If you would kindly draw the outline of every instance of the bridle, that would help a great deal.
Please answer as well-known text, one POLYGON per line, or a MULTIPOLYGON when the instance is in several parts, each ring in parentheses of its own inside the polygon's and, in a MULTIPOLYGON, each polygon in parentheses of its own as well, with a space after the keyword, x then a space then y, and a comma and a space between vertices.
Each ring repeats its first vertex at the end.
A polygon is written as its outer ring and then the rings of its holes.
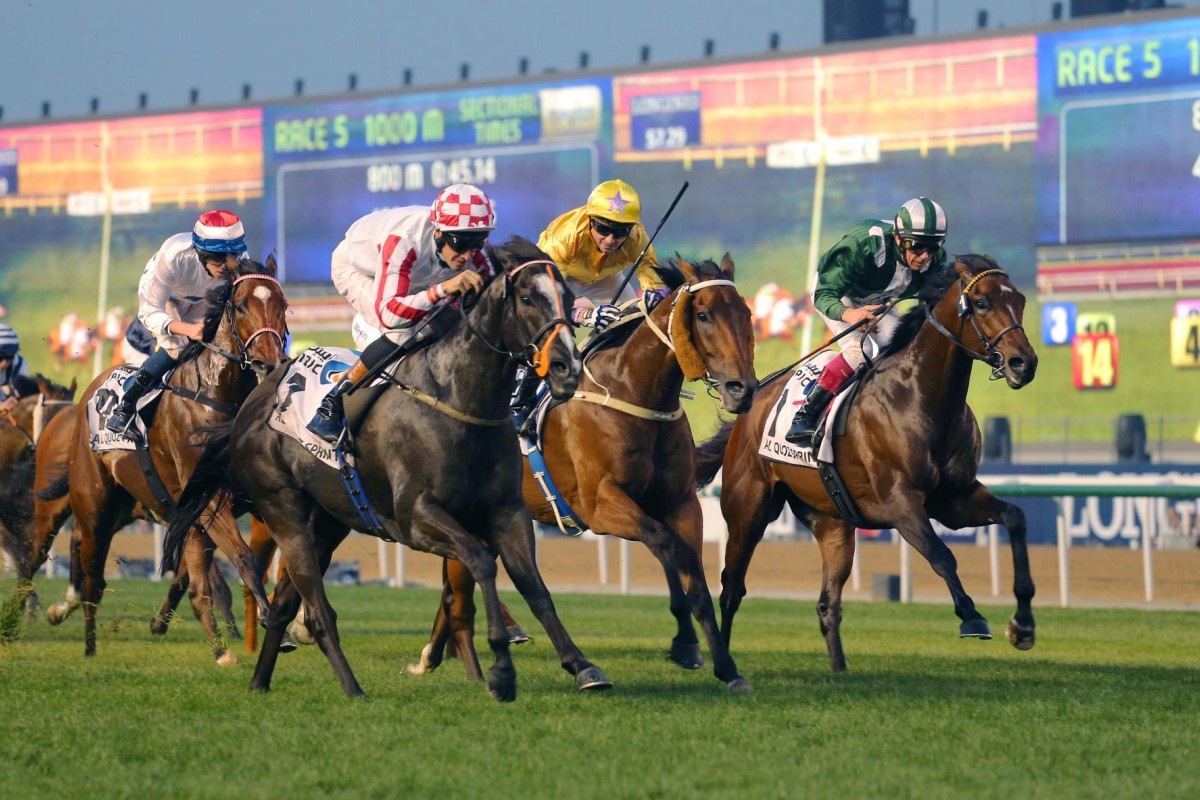
POLYGON ((957 305, 957 313, 960 319, 969 320, 984 348, 984 353, 980 353, 967 346, 960 337, 949 330, 934 316, 932 309, 934 303, 924 302, 923 308, 926 318, 936 330, 964 351, 973 359, 987 363, 992 369, 990 380, 998 380, 1003 378, 1003 355, 996 349, 1001 339, 1008 333, 1015 330, 1023 330, 1023 325, 1014 318, 1012 323, 1001 330, 996 336, 989 339, 981 329, 969 298, 969 292, 983 277, 995 275, 1007 277, 1007 273, 999 268, 991 268, 980 272, 967 281, 959 279, 961 289, 957 305))
MULTIPOLYGON (((221 356, 238 364, 242 370, 255 369, 255 364, 249 353, 249 346, 260 335, 269 334, 274 336, 282 349, 284 345, 284 335, 274 327, 264 326, 256 329, 243 341, 234 323, 234 313, 231 290, 230 298, 225 303, 224 312, 238 351, 234 353, 225 350, 209 342, 199 342, 203 347, 221 356)), ((270 282, 282 290, 278 280, 273 276, 263 273, 247 273, 239 276, 232 281, 232 289, 242 282, 249 280, 260 280, 270 282)))
MULTIPOLYGON (((513 359, 533 369, 539 377, 543 378, 548 374, 550 361, 549 350, 554 339, 558 332, 564 329, 569 333, 573 328, 567 318, 561 294, 555 296, 556 311, 558 315, 542 326, 518 352, 512 352, 492 344, 470 322, 465 309, 461 304, 459 309, 465 325, 492 351, 513 359)), ((525 262, 504 273, 505 283, 505 305, 511 306, 512 314, 516 317, 516 294, 513 290, 513 279, 521 272, 531 266, 541 265, 556 284, 562 283, 554 277, 553 270, 557 265, 553 261, 542 259, 525 262)))

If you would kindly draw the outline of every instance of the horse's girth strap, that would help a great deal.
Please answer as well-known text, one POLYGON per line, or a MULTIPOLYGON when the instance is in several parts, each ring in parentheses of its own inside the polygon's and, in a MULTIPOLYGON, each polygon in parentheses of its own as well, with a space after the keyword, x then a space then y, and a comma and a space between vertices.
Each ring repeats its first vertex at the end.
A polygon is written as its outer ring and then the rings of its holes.
POLYGON ((677 420, 682 416, 684 411, 682 406, 671 412, 658 411, 641 407, 613 397, 609 395, 585 391, 576 391, 573 396, 575 399, 611 408, 639 418, 661 422, 667 422, 677 420))
POLYGON ((444 414, 458 421, 474 425, 491 427, 511 424, 510 418, 506 417, 495 419, 486 419, 466 414, 419 390, 401 383, 391 378, 394 385, 404 393, 444 414))

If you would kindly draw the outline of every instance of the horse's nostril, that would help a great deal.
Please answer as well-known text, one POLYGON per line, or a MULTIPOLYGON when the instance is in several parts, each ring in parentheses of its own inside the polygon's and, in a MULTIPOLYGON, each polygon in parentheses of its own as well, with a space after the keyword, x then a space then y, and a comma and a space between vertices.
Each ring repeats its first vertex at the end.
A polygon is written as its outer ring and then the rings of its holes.
POLYGON ((1025 362, 1023 358, 1019 357, 1013 357, 1008 360, 1009 368, 1015 373, 1021 373, 1025 368, 1025 362))
POLYGON ((736 397, 740 397, 744 395, 746 390, 745 384, 740 381, 729 381, 725 383, 726 392, 736 397))

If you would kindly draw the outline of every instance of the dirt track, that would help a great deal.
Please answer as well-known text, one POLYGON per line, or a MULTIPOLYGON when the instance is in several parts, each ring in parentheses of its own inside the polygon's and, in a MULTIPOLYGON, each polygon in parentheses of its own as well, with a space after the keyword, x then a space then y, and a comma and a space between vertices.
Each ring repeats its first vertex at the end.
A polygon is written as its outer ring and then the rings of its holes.
MULTIPOLYGON (((1200 549, 1153 551, 1154 603, 1146 604, 1142 552, 1125 549, 1075 547, 1069 554, 1070 604, 1077 606, 1129 605, 1200 610, 1200 549)), ((604 536, 608 562, 608 584, 599 583, 598 541, 555 537, 539 539, 538 559, 543 576, 552 592, 620 591, 619 541, 604 536)), ((746 582, 751 596, 815 598, 820 586, 821 566, 819 553, 814 543, 766 541, 758 547, 746 582)), ((1012 604, 1012 560, 1006 545, 1000 549, 1000 598, 993 598, 988 548, 956 544, 953 548, 964 585, 978 603, 1012 604)), ((900 551, 896 545, 869 542, 860 545, 860 588, 847 584, 847 599, 871 600, 874 576, 899 573, 900 551)), ((1060 604, 1058 556, 1056 547, 1030 547, 1033 576, 1037 587, 1037 605, 1060 604)), ((665 594, 665 583, 661 568, 642 544, 630 545, 630 586, 633 593, 665 594)), ((380 579, 378 541, 354 534, 335 555, 335 561, 358 561, 362 581, 380 579)), ((949 602, 943 583, 919 556, 912 554, 913 600, 929 602, 949 602)), ((440 561, 431 555, 405 550, 405 582, 423 586, 440 586, 440 561)), ((110 559, 152 557, 152 538, 145 534, 122 533, 115 539, 110 559)), ((716 544, 705 547, 704 558, 710 587, 716 594, 719 590, 718 554, 716 544)), ((386 546, 388 576, 394 576, 395 545, 386 546)), ((65 553, 65 535, 57 545, 58 553, 65 553)), ((501 586, 511 588, 506 575, 501 586)))

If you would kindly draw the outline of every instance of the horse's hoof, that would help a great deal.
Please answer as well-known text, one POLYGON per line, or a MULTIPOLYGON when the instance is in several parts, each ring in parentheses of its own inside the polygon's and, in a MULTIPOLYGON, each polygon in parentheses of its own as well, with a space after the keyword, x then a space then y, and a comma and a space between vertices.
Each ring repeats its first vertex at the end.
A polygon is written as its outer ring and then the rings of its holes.
POLYGON ((1006 630, 1006 637, 1015 648, 1023 651, 1027 651, 1033 648, 1036 639, 1034 626, 1023 627, 1016 622, 1015 618, 1010 620, 1006 630))
POLYGON ((298 646, 294 639, 285 631, 278 647, 278 652, 283 653, 289 653, 298 649, 298 646))
POLYGON ((982 617, 975 618, 963 621, 960 627, 960 638, 975 638, 987 640, 993 638, 987 621, 982 617))
POLYGON ((498 672, 494 669, 489 672, 487 682, 488 690, 492 697, 501 702, 512 702, 516 700, 517 695, 516 674, 510 670, 498 672))
POLYGON ((150 628, 151 634, 161 636, 166 634, 169 629, 168 623, 164 618, 156 617, 151 623, 150 628))
POLYGON ((312 645, 317 642, 307 627, 301 622, 297 620, 292 622, 287 631, 298 644, 308 645, 312 645))
POLYGON ((753 688, 747 681, 740 677, 728 682, 727 687, 732 694, 749 694, 754 692, 753 688))
POLYGON ((48 609, 47 614, 47 621, 52 625, 59 625, 66 619, 67 615, 60 607, 60 604, 55 604, 48 609))
POLYGON ((216 658, 216 664, 220 666, 233 666, 237 665, 238 661, 235 654, 230 651, 226 651, 216 658))
POLYGON ((684 644, 673 642, 667 657, 680 667, 690 670, 697 670, 703 667, 704 661, 699 643, 684 644))
POLYGON ((414 675, 424 675, 433 672, 441 663, 432 664, 430 656, 433 649, 433 642, 425 644, 419 660, 416 664, 409 664, 405 666, 405 672, 414 675))
POLYGON ((509 643, 516 645, 522 644, 531 641, 531 637, 526 632, 520 625, 515 625, 507 628, 506 630, 509 637, 509 643))
POLYGON ((577 688, 584 691, 597 690, 605 690, 613 688, 613 684, 598 667, 592 666, 583 670, 576 675, 576 680, 577 688))

